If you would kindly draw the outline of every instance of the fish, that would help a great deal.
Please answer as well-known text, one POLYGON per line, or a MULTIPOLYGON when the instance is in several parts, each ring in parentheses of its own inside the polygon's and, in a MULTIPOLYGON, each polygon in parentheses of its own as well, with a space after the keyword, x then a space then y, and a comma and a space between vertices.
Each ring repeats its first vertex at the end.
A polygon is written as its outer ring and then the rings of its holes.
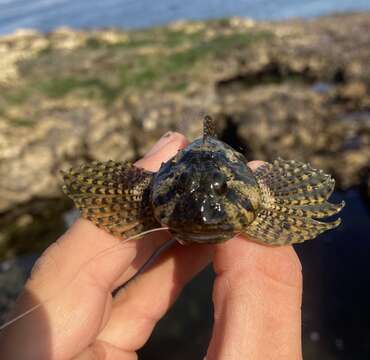
MULTIPOLYGON (((113 291, 113 296, 149 267, 161 253, 177 242, 184 245, 195 243, 202 244, 217 244, 230 240, 236 235, 243 235, 248 239, 264 245, 277 246, 295 244, 316 238, 320 233, 339 227, 341 218, 331 221, 320 221, 324 218, 337 215, 345 205, 343 201, 337 204, 327 202, 335 188, 335 180, 328 174, 305 163, 278 158, 271 163, 264 162, 253 173, 244 155, 216 137, 215 122, 209 115, 203 118, 203 136, 195 140, 170 159, 162 164, 157 172, 142 169, 129 162, 113 161, 95 161, 62 171, 64 193, 71 198, 83 217, 114 236, 125 239, 118 244, 140 238, 149 233, 164 230, 171 232, 171 239, 161 245, 133 276, 113 291)), ((1 331, 40 308, 57 295, 53 295, 0 326, 1 331)), ((97 255, 101 256, 114 248, 108 248, 97 255)))
POLYGON ((262 164, 254 173, 249 167, 244 155, 217 138, 215 120, 208 115, 203 118, 203 135, 192 142, 185 148, 178 151, 176 155, 162 164, 156 173, 137 167, 133 163, 117 161, 94 161, 62 172, 64 193, 71 198, 83 217, 113 235, 122 238, 129 238, 143 232, 162 227, 167 228, 175 240, 182 244, 198 243, 203 244, 215 244, 225 242, 239 233, 259 243, 274 246, 300 243, 315 238, 323 232, 336 228, 341 222, 340 218, 333 221, 320 221, 324 218, 338 214, 345 205, 344 201, 335 205, 327 201, 335 188, 335 181, 330 175, 303 162, 278 158, 272 162, 262 164))

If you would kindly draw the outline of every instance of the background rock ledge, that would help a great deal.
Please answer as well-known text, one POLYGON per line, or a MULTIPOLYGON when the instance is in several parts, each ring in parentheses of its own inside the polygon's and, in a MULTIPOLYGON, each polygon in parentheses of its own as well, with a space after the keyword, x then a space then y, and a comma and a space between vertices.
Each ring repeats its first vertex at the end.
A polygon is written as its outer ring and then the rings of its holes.
POLYGON ((97 159, 133 160, 139 157, 167 130, 181 131, 191 139, 201 134, 201 115, 208 113, 218 118, 220 137, 245 153, 248 159, 270 160, 277 156, 304 160, 333 174, 342 189, 359 185, 370 197, 370 13, 323 17, 308 21, 292 21, 277 23, 256 23, 248 19, 235 18, 203 22, 178 22, 165 27, 129 32, 112 29, 92 31, 76 31, 63 28, 47 34, 30 31, 22 31, 0 38, 0 225, 0 257, 44 246, 64 229, 63 213, 72 207, 60 192, 59 170, 83 161, 97 159), (26 235, 28 246, 21 241, 26 235))

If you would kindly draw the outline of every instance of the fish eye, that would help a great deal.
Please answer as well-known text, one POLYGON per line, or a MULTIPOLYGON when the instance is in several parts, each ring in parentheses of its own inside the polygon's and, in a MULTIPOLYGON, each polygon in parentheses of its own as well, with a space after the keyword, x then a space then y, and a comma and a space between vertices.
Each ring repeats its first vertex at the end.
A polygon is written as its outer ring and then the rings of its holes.
POLYGON ((214 176, 213 181, 211 185, 212 189, 217 193, 215 194, 221 195, 225 194, 227 191, 228 190, 227 181, 226 177, 223 174, 219 173, 215 173, 214 176))

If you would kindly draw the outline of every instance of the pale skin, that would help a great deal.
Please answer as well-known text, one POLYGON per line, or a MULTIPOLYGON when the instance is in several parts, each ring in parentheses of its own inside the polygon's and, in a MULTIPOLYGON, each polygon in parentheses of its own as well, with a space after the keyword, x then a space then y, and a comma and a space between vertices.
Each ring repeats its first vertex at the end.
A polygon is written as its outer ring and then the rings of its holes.
MULTIPOLYGON (((0 347, 3 358, 8 360, 27 359, 127 360, 137 359, 137 352, 148 340, 156 324, 170 308, 186 283, 212 261, 216 276, 213 293, 214 313, 213 335, 206 354, 199 354, 199 359, 206 356, 208 360, 279 360, 301 360, 301 305, 302 285, 301 266, 297 256, 291 246, 271 247, 260 245, 240 235, 220 245, 198 245, 184 246, 177 244, 160 256, 155 264, 112 298, 111 292, 130 278, 157 247, 169 238, 169 234, 163 231, 147 235, 143 238, 125 243, 93 225, 88 220, 78 219, 66 233, 47 249, 38 261, 12 315, 16 316, 43 300, 48 299, 42 307, 6 328, 0 335, 0 347)), ((137 166, 156 171, 161 163, 169 159, 181 148, 187 146, 187 141, 181 134, 172 133, 163 137, 145 157, 137 162, 137 166)), ((253 161, 248 164, 253 170, 263 162, 253 161)))

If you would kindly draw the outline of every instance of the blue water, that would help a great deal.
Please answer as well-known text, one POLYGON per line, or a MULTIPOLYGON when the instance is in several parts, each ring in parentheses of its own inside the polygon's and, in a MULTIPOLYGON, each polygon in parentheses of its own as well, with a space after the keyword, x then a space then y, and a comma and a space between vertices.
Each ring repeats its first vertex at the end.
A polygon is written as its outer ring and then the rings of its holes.
POLYGON ((370 0, 232 0, 228 1, 222 0, 160 0, 156 1, 150 0, 81 0, 77 1, 57 0, 0 0, 0 34, 12 33, 19 28, 33 28, 43 31, 49 31, 57 27, 66 26, 77 28, 87 28, 116 26, 126 28, 148 27, 162 24, 181 19, 203 19, 233 16, 247 16, 255 19, 272 20, 277 20, 295 17, 309 17, 323 15, 338 12, 370 10, 370 0))

